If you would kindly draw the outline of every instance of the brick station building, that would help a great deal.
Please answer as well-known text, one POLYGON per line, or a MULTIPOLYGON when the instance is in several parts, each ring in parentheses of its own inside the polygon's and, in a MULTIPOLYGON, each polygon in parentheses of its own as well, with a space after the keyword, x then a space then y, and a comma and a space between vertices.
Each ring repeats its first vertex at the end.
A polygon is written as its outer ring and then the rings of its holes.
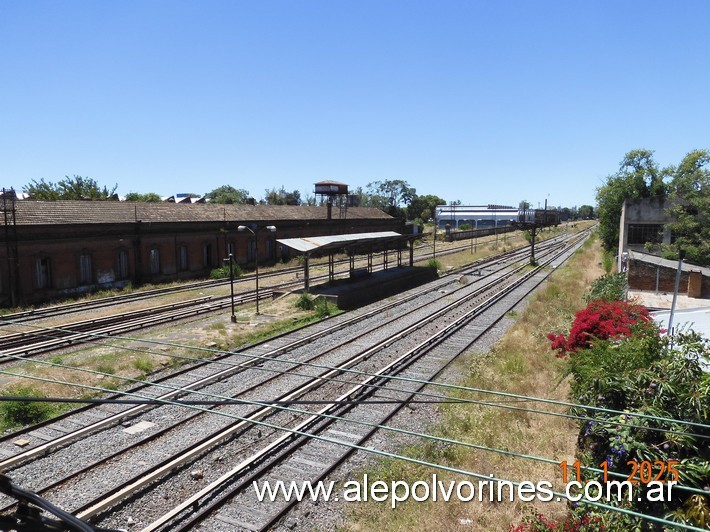
POLYGON ((232 253, 237 263, 247 264, 255 261, 255 237, 248 231, 238 232, 237 227, 242 224, 256 231, 260 262, 288 258, 289 250, 276 244, 276 239, 380 231, 402 231, 398 221, 378 209, 366 208, 349 208, 344 218, 329 219, 326 207, 254 205, 181 204, 169 203, 139 203, 108 201, 40 201, 3 201, 0 236, 4 241, 0 247, 0 297, 4 305, 28 304, 101 288, 122 287, 130 283, 156 282, 204 277, 214 268, 221 266, 225 257, 232 253), (276 233, 264 230, 265 226, 276 226, 276 233))

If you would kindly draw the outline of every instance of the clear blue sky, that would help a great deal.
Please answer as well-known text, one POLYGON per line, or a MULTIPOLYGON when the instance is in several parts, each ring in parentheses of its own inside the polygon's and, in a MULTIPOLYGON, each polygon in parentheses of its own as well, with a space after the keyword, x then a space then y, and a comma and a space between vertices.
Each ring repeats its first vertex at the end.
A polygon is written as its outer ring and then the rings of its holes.
POLYGON ((631 148, 652 149, 660 166, 678 162, 690 149, 710 148, 710 8, 709 0, 577 1, 374 0, 200 1, 0 0, 0 185, 20 189, 32 179, 60 180, 64 175, 84 175, 110 186, 117 182, 119 192, 203 193, 224 184, 246 189, 258 199, 271 186, 311 193, 316 180, 335 179, 356 187, 381 179, 405 179, 421 194, 433 194, 467 204, 541 202, 549 195, 551 205, 594 204, 595 189, 631 148))

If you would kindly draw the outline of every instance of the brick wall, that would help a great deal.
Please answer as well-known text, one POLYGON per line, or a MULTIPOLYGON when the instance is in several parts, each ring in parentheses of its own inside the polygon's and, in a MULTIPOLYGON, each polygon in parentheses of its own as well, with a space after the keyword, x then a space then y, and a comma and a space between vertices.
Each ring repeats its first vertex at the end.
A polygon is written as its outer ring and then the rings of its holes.
MULTIPOLYGON (((17 298, 20 304, 30 304, 101 288, 119 287, 131 282, 166 281, 207 276, 210 270, 221 265, 230 243, 233 247, 236 262, 242 264, 254 261, 248 258, 249 241, 254 239, 250 232, 237 232, 237 225, 249 225, 248 221, 223 221, 219 222, 181 222, 169 223, 141 222, 116 224, 34 225, 17 226, 18 275, 15 282, 17 298), (81 281, 83 255, 90 257, 90 280, 81 281), (183 245, 187 250, 187 269, 180 268, 179 249, 183 245), (122 252, 127 262, 128 273, 125 277, 120 276, 119 256, 122 252), (47 287, 38 282, 38 269, 44 266, 48 272, 47 287), (156 272, 151 269, 151 250, 157 250, 159 259, 156 272), (205 264, 205 246, 209 246, 209 264, 205 264)), ((274 225, 278 228, 276 234, 265 231, 258 232, 260 261, 281 258, 281 251, 274 239, 365 232, 398 231, 402 229, 398 221, 391 218, 365 218, 340 220, 288 220, 258 221, 259 227, 274 225)), ((0 246, 0 299, 9 305, 10 276, 5 243, 0 246)))
MULTIPOLYGON (((637 260, 630 260, 628 274, 628 278, 629 288, 635 290, 656 291, 656 286, 657 272, 658 274, 658 288, 659 292, 673 293, 675 287, 676 269, 658 266, 637 260)), ((683 271, 681 274, 679 292, 687 295, 690 281, 690 272, 683 271)), ((701 291, 700 297, 706 297, 710 296, 710 277, 702 276, 701 291)), ((698 297, 696 288, 694 297, 698 297)))

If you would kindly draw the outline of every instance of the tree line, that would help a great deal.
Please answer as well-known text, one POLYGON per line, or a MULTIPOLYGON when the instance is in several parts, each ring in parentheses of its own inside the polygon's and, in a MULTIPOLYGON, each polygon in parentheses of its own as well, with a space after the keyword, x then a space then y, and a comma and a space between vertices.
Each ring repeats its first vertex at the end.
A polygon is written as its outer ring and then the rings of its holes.
MULTIPOLYGON (((356 206, 377 208, 404 222, 411 221, 421 225, 435 218, 435 210, 437 205, 461 205, 461 200, 452 200, 448 202, 443 198, 432 194, 419 195, 414 187, 403 179, 372 181, 364 187, 359 186, 349 192, 356 206)), ((97 201, 118 200, 117 184, 110 188, 102 185, 92 178, 75 175, 56 182, 42 180, 33 180, 22 189, 30 199, 50 201, 59 200, 92 200, 97 201)), ((321 204, 323 200, 309 194, 303 198, 298 190, 288 191, 284 187, 265 189, 263 198, 257 202, 246 189, 239 189, 229 185, 222 185, 204 195, 210 203, 225 204, 243 204, 256 203, 272 205, 306 205, 313 206, 321 204)), ((593 206, 584 205, 579 208, 560 208, 563 220, 594 217, 593 206)), ((159 202, 163 201, 159 194, 152 192, 144 193, 130 192, 124 196, 126 201, 139 202, 159 202)), ((523 200, 519 206, 530 207, 530 203, 523 200)), ((202 197, 198 194, 187 194, 192 197, 202 197)))
MULTIPOLYGON (((350 194, 356 197, 355 202, 358 206, 379 208, 396 216, 411 219, 421 218, 426 221, 434 216, 434 208, 438 205, 445 204, 446 200, 434 195, 417 196, 415 189, 403 180, 384 180, 369 183, 365 189, 358 187, 350 194)), ((30 199, 47 201, 66 200, 82 200, 105 201, 118 200, 117 185, 110 187, 98 183, 95 179, 77 175, 54 182, 43 179, 33 180, 23 187, 23 191, 30 199)), ((209 202, 221 204, 238 204, 259 203, 273 205, 316 205, 320 202, 314 196, 308 195, 303 199, 299 190, 287 191, 285 187, 265 189, 263 198, 257 202, 246 189, 239 189, 229 185, 223 185, 212 190, 204 195, 209 202)), ((124 196, 126 201, 139 202, 163 202, 162 196, 154 192, 142 193, 130 192, 124 196)), ((190 193, 190 197, 202 197, 198 194, 190 193)))
POLYGON ((702 149, 690 151, 678 164, 660 168, 653 157, 653 151, 642 149, 629 151, 622 160, 618 171, 607 177, 605 183, 597 189, 597 212, 599 220, 599 232, 603 247, 610 251, 618 251, 620 217, 624 201, 655 197, 671 200, 666 213, 672 221, 669 225, 675 242, 661 247, 661 253, 665 258, 677 259, 681 249, 690 263, 701 265, 710 265, 710 151, 702 149))

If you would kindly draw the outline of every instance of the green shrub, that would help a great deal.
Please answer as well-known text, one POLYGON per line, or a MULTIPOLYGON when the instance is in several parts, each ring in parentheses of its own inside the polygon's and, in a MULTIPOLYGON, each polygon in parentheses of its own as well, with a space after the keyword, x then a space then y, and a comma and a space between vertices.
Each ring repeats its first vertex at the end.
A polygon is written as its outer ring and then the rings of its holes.
POLYGON ((593 281, 591 288, 584 298, 587 303, 600 300, 607 301, 625 300, 627 291, 627 278, 626 273, 619 273, 615 274, 607 274, 593 281))
POLYGON ((295 307, 301 310, 307 311, 315 309, 315 303, 313 298, 307 292, 303 292, 298 298, 295 303, 295 307))
MULTIPOLYGON (((4 401, 0 403, 0 410, 5 425, 9 427, 32 424, 37 423, 49 418, 54 414, 56 410, 50 403, 42 402, 16 401, 4 401)), ((42 398, 47 397, 33 387, 18 385, 7 389, 6 396, 12 396, 32 398, 42 398)))
POLYGON ((472 225, 469 223, 464 223, 459 226, 459 230, 470 230, 472 229, 472 225))
MULTIPOLYGON (((229 265, 224 265, 220 267, 211 270, 210 274, 210 278, 215 279, 228 279, 230 276, 230 270, 229 265)), ((241 276, 243 272, 239 265, 235 263, 232 265, 234 277, 235 279, 241 276)))
MULTIPOLYGON (((669 340, 647 330, 646 332, 620 341, 602 341, 595 343, 588 349, 579 351, 569 359, 570 371, 574 377, 571 387, 575 401, 581 404, 617 410, 625 414, 612 414, 589 410, 583 406, 573 409, 573 413, 593 418, 580 422, 579 445, 580 458, 583 465, 598 468, 604 461, 608 470, 627 476, 631 473, 629 461, 639 464, 644 462, 668 464, 670 460, 677 461, 680 485, 705 489, 710 475, 710 448, 707 444, 710 429, 695 425, 692 429, 678 423, 633 416, 639 414, 706 425, 710 415, 710 378, 702 369, 710 360, 710 342, 693 332, 675 334, 673 350, 668 344, 669 340)), ((701 526, 710 521, 710 498, 703 496, 698 497, 675 489, 672 501, 650 503, 643 498, 632 503, 632 510, 701 526)), ((658 466, 654 466, 654 476, 658 471, 658 466)), ((588 478, 597 478, 591 473, 588 478)))
POLYGON ((605 250, 602 259, 602 266, 606 274, 610 274, 613 269, 616 259, 615 250, 605 250))
POLYGON ((316 316, 321 319, 328 317, 332 314, 337 310, 336 306, 328 302, 328 300, 324 298, 318 298, 315 305, 316 316))
POLYGON ((136 369, 140 371, 145 375, 150 374, 153 370, 153 362, 148 358, 138 358, 133 360, 133 365, 136 369))
POLYGON ((426 264, 426 266, 431 268, 435 268, 439 271, 442 267, 441 262, 435 259, 430 259, 426 264))

